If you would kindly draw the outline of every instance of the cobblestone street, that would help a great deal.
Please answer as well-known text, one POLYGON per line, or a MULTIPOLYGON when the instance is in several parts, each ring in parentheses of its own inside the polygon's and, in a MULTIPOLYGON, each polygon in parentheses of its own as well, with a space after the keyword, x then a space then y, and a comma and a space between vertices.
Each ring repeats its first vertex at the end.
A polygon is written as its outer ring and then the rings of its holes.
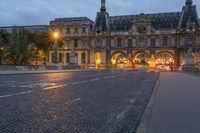
POLYGON ((0 76, 0 132, 5 133, 50 133, 97 133, 134 133, 139 123, 141 116, 154 88, 159 73, 143 72, 134 72, 130 71, 126 72, 120 71, 102 71, 96 72, 88 71, 86 72, 76 72, 58 73, 40 74, 18 75, 0 76))

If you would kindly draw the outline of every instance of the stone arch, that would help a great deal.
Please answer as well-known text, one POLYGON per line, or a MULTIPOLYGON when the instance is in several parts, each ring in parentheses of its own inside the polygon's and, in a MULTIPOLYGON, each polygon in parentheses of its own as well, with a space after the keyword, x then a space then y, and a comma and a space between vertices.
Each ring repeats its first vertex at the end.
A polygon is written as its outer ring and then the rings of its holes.
POLYGON ((133 58, 133 62, 136 64, 145 65, 147 65, 150 58, 150 54, 145 51, 138 51, 131 57, 133 58))
POLYGON ((170 65, 170 63, 174 63, 175 61, 175 56, 172 52, 168 51, 161 51, 156 54, 157 60, 157 64, 160 65, 170 65))
POLYGON ((127 56, 125 52, 121 51, 117 51, 113 53, 112 52, 111 59, 111 64, 113 68, 119 67, 118 66, 118 64, 122 63, 120 64, 122 64, 126 62, 126 60, 127 56))

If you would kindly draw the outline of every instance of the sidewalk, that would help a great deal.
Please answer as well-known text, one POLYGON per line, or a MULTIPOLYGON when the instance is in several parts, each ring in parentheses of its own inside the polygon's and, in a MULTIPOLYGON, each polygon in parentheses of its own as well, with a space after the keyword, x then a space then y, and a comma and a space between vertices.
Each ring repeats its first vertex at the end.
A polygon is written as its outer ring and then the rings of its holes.
POLYGON ((138 133, 199 133, 200 131, 200 78, 196 76, 188 75, 190 74, 178 73, 161 73, 160 76, 154 99, 152 96, 150 103, 152 101, 153 105, 149 114, 149 117, 145 118, 148 120, 144 120, 144 116, 141 123, 145 121, 146 121, 146 127, 145 131, 143 126, 143 129, 138 133))
POLYGON ((12 71, 6 71, 8 70, 2 71, 0 69, 0 76, 9 75, 17 75, 32 74, 39 74, 54 73, 61 73, 70 72, 85 71, 90 71, 92 70, 79 69, 75 69, 73 70, 30 70, 18 71, 20 70, 12 71))

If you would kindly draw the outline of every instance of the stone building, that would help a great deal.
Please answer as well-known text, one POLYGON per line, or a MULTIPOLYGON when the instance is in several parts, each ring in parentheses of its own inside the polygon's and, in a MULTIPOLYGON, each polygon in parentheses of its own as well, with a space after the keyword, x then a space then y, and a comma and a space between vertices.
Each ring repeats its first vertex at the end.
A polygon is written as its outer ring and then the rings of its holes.
MULTIPOLYGON (((101 0, 101 6, 100 10, 97 14, 95 22, 86 17, 74 18, 60 18, 50 22, 50 29, 52 30, 56 27, 62 35, 65 44, 59 49, 59 63, 64 66, 67 66, 70 62, 70 54, 73 49, 76 54, 77 62, 80 66, 83 65, 90 67, 114 67, 114 68, 122 66, 144 65, 150 63, 150 59, 154 57, 157 65, 162 65, 166 66, 173 62, 174 66, 179 67, 185 63, 186 55, 188 48, 192 46, 195 63, 200 63, 200 22, 196 7, 191 0, 186 0, 185 4, 183 7, 182 11, 178 12, 161 13, 147 14, 142 13, 136 15, 110 16, 106 9, 105 0, 101 0)), ((49 63, 52 64, 53 51, 51 51, 49 55, 49 63)))
POLYGON ((13 30, 14 29, 18 29, 23 28, 30 31, 32 33, 39 34, 43 33, 48 32, 49 26, 47 25, 28 25, 26 26, 6 26, 0 27, 0 30, 2 28, 3 29, 7 32, 11 34, 13 30))

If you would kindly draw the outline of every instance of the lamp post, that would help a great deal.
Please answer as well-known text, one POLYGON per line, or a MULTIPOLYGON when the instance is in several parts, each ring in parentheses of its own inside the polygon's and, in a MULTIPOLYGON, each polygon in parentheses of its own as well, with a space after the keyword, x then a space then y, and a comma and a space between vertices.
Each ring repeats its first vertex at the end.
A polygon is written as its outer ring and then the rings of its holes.
POLYGON ((54 48, 53 46, 54 50, 54 62, 52 63, 57 64, 58 64, 58 39, 57 41, 58 37, 58 33, 56 31, 54 34, 54 48))
POLYGON ((3 52, 4 48, 2 46, 0 49, 0 63, 1 65, 3 61, 2 57, 3 59, 3 52))

